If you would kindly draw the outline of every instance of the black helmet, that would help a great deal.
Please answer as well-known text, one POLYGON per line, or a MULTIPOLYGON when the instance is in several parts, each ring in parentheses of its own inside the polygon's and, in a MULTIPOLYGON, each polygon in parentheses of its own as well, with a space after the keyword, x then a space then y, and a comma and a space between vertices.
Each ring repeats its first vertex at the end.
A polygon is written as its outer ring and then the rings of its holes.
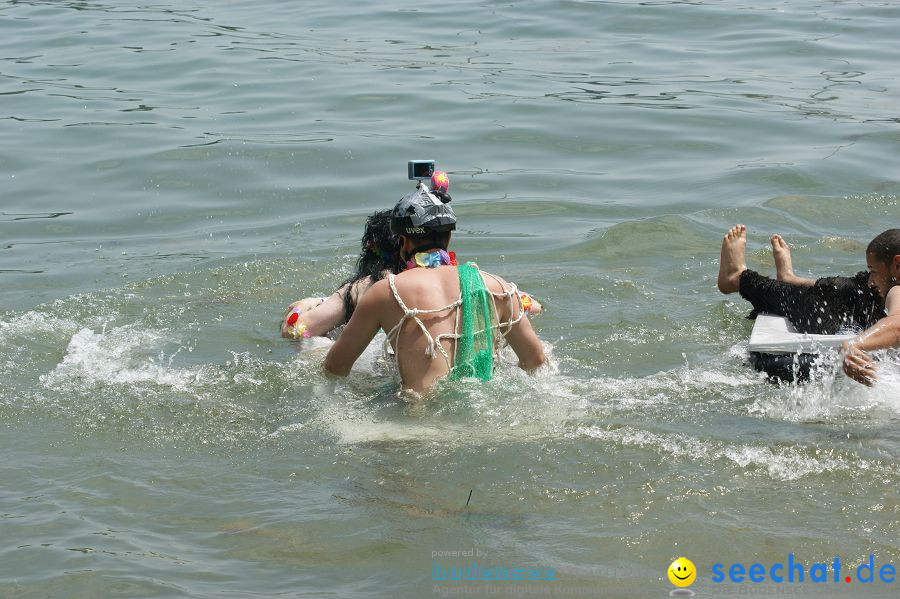
POLYGON ((417 236, 426 235, 430 233, 452 231, 456 228, 456 217, 451 207, 446 203, 450 201, 450 196, 443 193, 435 194, 429 191, 424 187, 419 187, 416 191, 402 198, 395 206, 392 212, 390 226, 392 233, 396 235, 417 236))

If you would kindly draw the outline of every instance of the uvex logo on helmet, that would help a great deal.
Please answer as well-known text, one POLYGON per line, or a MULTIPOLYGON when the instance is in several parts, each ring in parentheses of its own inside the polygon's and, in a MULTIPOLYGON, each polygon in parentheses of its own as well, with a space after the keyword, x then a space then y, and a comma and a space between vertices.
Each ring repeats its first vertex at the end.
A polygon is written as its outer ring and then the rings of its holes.
POLYGON ((415 227, 407 227, 406 229, 406 233, 411 234, 423 234, 427 233, 425 227, 417 226, 415 227))

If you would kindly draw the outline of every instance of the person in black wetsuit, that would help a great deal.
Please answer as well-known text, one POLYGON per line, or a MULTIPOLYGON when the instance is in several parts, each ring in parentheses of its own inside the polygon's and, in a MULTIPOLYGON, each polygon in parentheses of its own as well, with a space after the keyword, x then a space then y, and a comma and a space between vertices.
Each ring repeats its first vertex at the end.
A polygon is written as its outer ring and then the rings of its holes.
MULTIPOLYGON (((798 332, 817 334, 835 334, 848 331, 859 332, 872 326, 885 316, 885 301, 879 290, 870 285, 870 272, 862 271, 851 277, 825 277, 814 280, 797 277, 793 271, 789 246, 780 235, 773 235, 771 240, 776 268, 776 279, 767 277, 747 268, 744 261, 746 238, 746 226, 738 225, 728 231, 723 241, 718 287, 722 293, 739 292, 741 296, 752 304, 753 309, 748 318, 755 319, 759 313, 771 314, 787 318, 798 332)), ((750 362, 757 370, 764 371, 773 379, 783 381, 800 380, 808 380, 811 366, 816 356, 811 354, 801 354, 797 359, 792 355, 762 354, 751 351, 750 362)))

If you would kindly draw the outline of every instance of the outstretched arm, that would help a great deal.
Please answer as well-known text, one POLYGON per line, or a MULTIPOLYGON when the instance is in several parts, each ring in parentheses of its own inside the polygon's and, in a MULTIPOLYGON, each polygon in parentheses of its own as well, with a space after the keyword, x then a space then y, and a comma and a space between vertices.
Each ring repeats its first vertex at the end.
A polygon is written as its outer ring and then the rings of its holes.
POLYGON ((359 299, 373 283, 371 277, 366 277, 351 284, 344 285, 327 298, 308 298, 295 302, 289 306, 288 311, 283 319, 281 332, 283 337, 296 339, 302 336, 321 336, 346 323, 345 312, 344 295, 349 292, 354 304, 358 303, 359 299), (288 320, 296 309, 298 313, 298 317, 292 325, 288 320))
POLYGON ((292 303, 282 320, 281 333, 282 337, 294 339, 304 336, 317 336, 324 335, 344 323, 343 287, 327 298, 308 298, 292 303), (291 316, 296 310, 298 317, 293 324, 289 324, 291 316))
POLYGON ((885 309, 887 316, 852 340, 845 342, 842 347, 844 356, 843 363, 843 370, 849 377, 863 384, 871 386, 877 378, 875 374, 876 366, 874 362, 867 352, 882 349, 900 347, 900 287, 893 287, 888 294, 885 303, 885 309))
POLYGON ((337 376, 347 376, 355 362, 371 341, 381 327, 379 309, 387 282, 381 281, 371 287, 360 300, 350 320, 326 356, 323 366, 327 373, 337 376))

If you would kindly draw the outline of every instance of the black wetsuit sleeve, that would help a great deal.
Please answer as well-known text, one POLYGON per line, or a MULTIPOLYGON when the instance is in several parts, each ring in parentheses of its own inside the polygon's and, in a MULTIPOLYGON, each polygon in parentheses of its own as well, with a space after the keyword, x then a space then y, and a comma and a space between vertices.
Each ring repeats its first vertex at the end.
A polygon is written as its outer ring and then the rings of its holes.
POLYGON ((884 309, 884 300, 876 290, 868 285, 869 275, 868 271, 861 271, 851 278, 837 277, 822 278, 817 281, 817 285, 825 285, 830 289, 834 289, 832 297, 835 303, 841 305, 846 313, 846 319, 850 321, 852 326, 863 329, 867 329, 886 316, 884 309))

